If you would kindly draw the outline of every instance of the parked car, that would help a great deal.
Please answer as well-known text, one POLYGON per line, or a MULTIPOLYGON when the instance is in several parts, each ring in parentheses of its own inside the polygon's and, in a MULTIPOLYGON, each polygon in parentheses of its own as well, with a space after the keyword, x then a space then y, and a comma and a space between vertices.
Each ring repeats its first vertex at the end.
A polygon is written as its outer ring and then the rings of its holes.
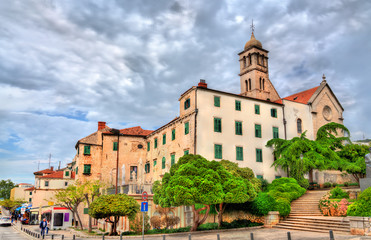
POLYGON ((11 217, 9 216, 4 216, 0 218, 0 225, 5 226, 11 226, 11 217))

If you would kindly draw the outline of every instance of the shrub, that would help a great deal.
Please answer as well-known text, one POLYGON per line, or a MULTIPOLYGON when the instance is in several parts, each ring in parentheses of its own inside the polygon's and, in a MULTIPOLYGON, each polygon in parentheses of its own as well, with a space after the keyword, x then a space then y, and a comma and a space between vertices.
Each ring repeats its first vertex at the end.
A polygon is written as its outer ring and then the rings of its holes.
MULTIPOLYGON (((136 218, 132 220, 133 219, 129 219, 130 227, 131 230, 137 233, 141 233, 142 232, 143 224, 143 215, 142 213, 138 213, 136 216, 136 218)), ((150 229, 149 218, 148 214, 146 212, 145 214, 144 223, 145 221, 144 227, 144 231, 146 232, 150 229)))
POLYGON ((298 183, 302 188, 307 189, 309 188, 309 182, 308 180, 304 178, 301 178, 297 180, 298 183))
POLYGON ((222 222, 222 229, 238 228, 249 227, 258 226, 263 224, 259 223, 256 223, 246 219, 236 219, 230 223, 226 222, 222 222))
POLYGON ((261 183, 261 189, 263 192, 267 190, 269 184, 267 180, 265 179, 259 179, 261 183))
POLYGON ((344 186, 347 187, 349 186, 349 182, 344 182, 344 186))
POLYGON ((324 188, 330 188, 332 184, 329 182, 325 182, 323 185, 324 188))
POLYGON ((337 185, 337 183, 332 183, 332 187, 336 187, 337 185))
POLYGON ((306 189, 301 187, 294 178, 281 178, 273 181, 268 187, 268 193, 273 197, 276 199, 283 198, 287 200, 289 202, 298 198, 303 195, 306 191, 306 189))
POLYGON ((207 230, 211 230, 218 229, 218 223, 207 223, 200 225, 197 229, 198 231, 207 230))
POLYGON ((349 193, 345 192, 344 190, 339 187, 337 187, 333 188, 330 192, 330 198, 336 199, 349 198, 349 193))
POLYGON ((359 196, 358 200, 350 205, 348 206, 347 215, 350 216, 358 216, 367 217, 371 216, 371 187, 365 189, 359 196))
POLYGON ((276 205, 275 210, 278 211, 279 211, 280 215, 281 216, 285 217, 289 215, 291 211, 291 207, 289 202, 287 200, 283 199, 279 199, 276 201, 276 205))
POLYGON ((276 202, 274 198, 267 193, 259 193, 258 195, 251 204, 251 207, 250 212, 255 215, 259 216, 263 216, 268 214, 269 211, 273 211, 275 208, 275 206, 276 202))

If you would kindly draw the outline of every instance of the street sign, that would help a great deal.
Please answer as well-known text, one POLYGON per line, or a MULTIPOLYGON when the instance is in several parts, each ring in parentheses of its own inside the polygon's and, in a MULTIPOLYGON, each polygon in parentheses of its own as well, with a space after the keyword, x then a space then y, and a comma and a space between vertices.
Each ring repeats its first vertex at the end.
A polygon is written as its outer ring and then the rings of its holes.
POLYGON ((145 190, 142 194, 142 199, 143 201, 147 201, 148 199, 148 194, 145 190))
POLYGON ((141 205, 141 212, 148 212, 148 202, 142 202, 141 205))

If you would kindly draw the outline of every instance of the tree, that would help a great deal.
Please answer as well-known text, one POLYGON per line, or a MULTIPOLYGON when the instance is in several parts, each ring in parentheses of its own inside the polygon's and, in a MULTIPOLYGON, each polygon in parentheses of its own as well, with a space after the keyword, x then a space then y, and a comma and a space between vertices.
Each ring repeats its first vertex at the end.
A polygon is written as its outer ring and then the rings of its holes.
MULTIPOLYGON (((90 204, 94 201, 95 198, 100 196, 101 195, 99 191, 100 188, 104 186, 99 182, 101 181, 88 181, 82 184, 80 182, 79 184, 82 189, 83 193, 83 195, 87 204, 88 208, 90 208, 90 204)), ((88 232, 92 232, 92 219, 90 215, 89 216, 89 221, 88 232)))
POLYGON ((0 198, 7 199, 11 198, 10 197, 11 188, 12 190, 16 185, 9 179, 7 180, 1 180, 0 183, 0 198))
POLYGON ((241 178, 235 177, 230 173, 218 162, 208 160, 199 155, 185 155, 179 159, 178 163, 172 166, 169 173, 165 173, 162 182, 156 182, 153 187, 154 195, 154 202, 162 207, 188 206, 192 206, 193 216, 193 225, 190 231, 196 231, 198 226, 204 222, 207 218, 210 210, 210 205, 215 204, 221 204, 226 202, 245 201, 249 199, 248 189, 253 189, 251 183, 245 181, 241 178), (204 210, 206 210, 204 217, 200 220, 200 213, 204 210), (204 207, 197 209, 195 204, 203 204, 204 207))
POLYGON ((5 200, 0 200, 0 206, 4 207, 5 209, 9 210, 24 203, 23 201, 16 201, 9 199, 3 199, 5 200))
POLYGON ((366 166, 364 156, 369 152, 368 149, 369 148, 367 145, 349 144, 348 143, 341 151, 337 152, 340 158, 340 160, 338 163, 338 169, 342 171, 346 171, 348 173, 353 175, 353 176, 357 181, 359 184, 359 179, 365 177, 366 171, 366 166))
POLYGON ((77 182, 77 185, 71 185, 69 186, 65 189, 58 191, 54 196, 55 202, 59 205, 67 208, 71 210, 71 211, 75 220, 77 216, 81 231, 83 228, 81 220, 77 209, 80 204, 84 201, 84 197, 83 188, 77 182))
POLYGON ((138 211, 141 209, 137 201, 133 198, 125 194, 116 194, 114 195, 102 195, 97 198, 90 204, 89 215, 96 219, 100 219, 104 218, 111 223, 111 229, 109 235, 117 235, 117 229, 116 231, 118 221, 120 216, 128 216, 130 220, 134 220, 138 211), (110 218, 113 217, 113 220, 110 218))

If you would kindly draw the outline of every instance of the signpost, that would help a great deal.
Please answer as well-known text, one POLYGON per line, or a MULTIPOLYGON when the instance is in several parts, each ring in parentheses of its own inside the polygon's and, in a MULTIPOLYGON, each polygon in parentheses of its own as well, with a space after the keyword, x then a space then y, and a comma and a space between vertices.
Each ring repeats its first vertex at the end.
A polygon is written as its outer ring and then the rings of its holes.
POLYGON ((142 194, 142 198, 143 202, 141 202, 141 211, 143 214, 142 220, 143 224, 142 229, 142 239, 144 240, 144 236, 145 220, 145 212, 148 212, 148 194, 145 190, 142 194))

